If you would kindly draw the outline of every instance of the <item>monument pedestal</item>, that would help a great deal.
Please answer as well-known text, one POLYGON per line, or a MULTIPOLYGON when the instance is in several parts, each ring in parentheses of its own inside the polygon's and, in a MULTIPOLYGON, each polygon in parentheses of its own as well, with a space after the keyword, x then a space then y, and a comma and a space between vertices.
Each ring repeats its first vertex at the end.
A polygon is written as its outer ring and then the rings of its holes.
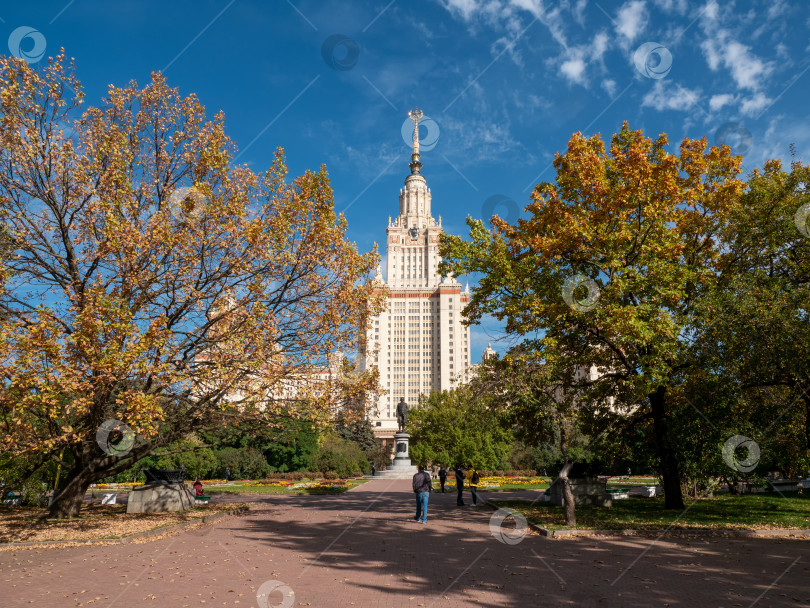
POLYGON ((196 507, 194 495, 185 483, 154 482, 133 488, 128 497, 127 506, 127 513, 145 513, 175 511, 180 511, 196 507))
POLYGON ((384 471, 377 472, 376 477, 395 479, 410 479, 418 471, 417 467, 412 464, 409 455, 409 441, 410 435, 404 431, 399 431, 394 435, 395 447, 395 457, 393 463, 384 471))

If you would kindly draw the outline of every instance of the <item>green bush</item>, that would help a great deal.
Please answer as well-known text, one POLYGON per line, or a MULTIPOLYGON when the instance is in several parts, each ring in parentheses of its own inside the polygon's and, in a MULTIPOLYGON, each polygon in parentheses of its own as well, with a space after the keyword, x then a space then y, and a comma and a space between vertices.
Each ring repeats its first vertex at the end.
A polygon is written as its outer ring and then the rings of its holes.
POLYGON ((484 396, 473 392, 469 387, 464 386, 451 391, 433 392, 420 399, 419 405, 411 410, 408 417, 407 429, 411 436, 410 452, 411 460, 417 464, 437 463, 452 466, 459 465, 490 469, 505 468, 514 442, 509 423, 499 409, 491 407, 484 396))
POLYGON ((313 457, 313 465, 320 470, 334 473, 343 478, 350 476, 353 471, 359 470, 366 471, 370 470, 369 464, 360 446, 355 442, 343 439, 334 435, 327 435, 313 457))
POLYGON ((264 445, 264 454, 271 471, 283 472, 298 471, 308 471, 312 466, 312 457, 318 447, 318 433, 307 425, 306 421, 298 421, 293 423, 270 442, 264 445))
POLYGON ((230 479, 256 479, 264 477, 271 471, 262 452, 255 448, 251 447, 235 448, 229 446, 218 451, 217 456, 218 463, 217 470, 218 475, 224 476, 225 467, 230 468, 231 473, 230 479))
POLYGON ((217 461, 213 451, 201 440, 195 435, 190 435, 185 438, 171 443, 161 448, 154 454, 141 460, 133 467, 119 474, 105 478, 103 482, 111 483, 120 482, 144 482, 146 478, 145 471, 151 468, 160 470, 185 468, 186 479, 208 478, 216 471, 217 461), (180 452, 172 454, 168 452, 180 452))
MULTIPOLYGON (((0 489, 0 493, 5 494, 13 487, 13 492, 21 498, 21 505, 39 505, 46 492, 53 489, 56 466, 49 463, 31 475, 28 469, 28 461, 24 458, 8 459, 2 458, 0 462, 0 478, 4 484, 0 489)), ((62 473, 64 480, 64 469, 62 473)))

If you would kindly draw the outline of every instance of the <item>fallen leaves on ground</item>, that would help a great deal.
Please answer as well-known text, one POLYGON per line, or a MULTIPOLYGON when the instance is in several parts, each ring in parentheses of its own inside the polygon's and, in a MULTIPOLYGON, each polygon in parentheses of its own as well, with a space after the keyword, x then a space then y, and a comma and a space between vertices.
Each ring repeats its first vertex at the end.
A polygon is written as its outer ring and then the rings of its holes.
POLYGON ((225 503, 198 507, 190 510, 177 512, 126 514, 126 505, 92 505, 84 506, 79 517, 74 519, 58 520, 53 519, 36 522, 36 516, 41 510, 33 507, 0 507, 0 543, 18 542, 69 541, 83 541, 99 539, 116 539, 159 528, 197 520, 221 512, 235 510, 250 503, 225 503))

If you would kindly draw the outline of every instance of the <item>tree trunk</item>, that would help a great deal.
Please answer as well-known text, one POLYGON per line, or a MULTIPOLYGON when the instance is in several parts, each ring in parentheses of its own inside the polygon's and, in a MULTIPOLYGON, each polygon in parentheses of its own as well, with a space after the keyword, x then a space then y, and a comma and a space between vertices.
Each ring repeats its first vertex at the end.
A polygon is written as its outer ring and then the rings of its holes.
POLYGON ((568 450, 568 434, 564 424, 562 426, 560 436, 560 446, 564 459, 564 464, 559 474, 559 478, 562 484, 562 490, 564 506, 565 524, 567 526, 576 527, 576 521, 575 500, 568 475, 571 469, 573 464, 570 460, 568 450))
POLYGON ((805 433, 805 447, 810 451, 810 391, 806 390, 810 387, 806 387, 804 382, 799 382, 798 387, 805 405, 805 419, 804 421, 805 425, 804 429, 805 433))
POLYGON ((653 418, 657 447, 661 465, 661 471, 663 480, 665 500, 665 509, 683 509, 684 505, 681 486, 679 465, 676 454, 671 444, 671 439, 669 431, 665 405, 665 387, 659 386, 649 397, 653 418))
POLYGON ((573 527, 576 526, 576 521, 575 500, 568 475, 573 463, 566 458, 566 462, 562 468, 559 475, 562 485, 564 505, 565 525, 573 527))
POLYGON ((47 515, 50 518, 57 518, 62 519, 67 518, 78 517, 84 497, 90 485, 94 481, 87 468, 76 465, 67 476, 65 486, 55 494, 54 500, 48 508, 47 515))

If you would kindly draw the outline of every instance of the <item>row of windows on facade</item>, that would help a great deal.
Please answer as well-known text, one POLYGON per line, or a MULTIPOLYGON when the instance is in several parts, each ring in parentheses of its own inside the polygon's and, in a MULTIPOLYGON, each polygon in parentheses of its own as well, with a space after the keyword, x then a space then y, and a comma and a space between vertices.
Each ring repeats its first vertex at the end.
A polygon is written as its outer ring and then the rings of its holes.
MULTIPOLYGON (((421 308, 419 303, 408 303, 407 307, 405 302, 393 302, 393 305, 388 305, 388 311, 395 310, 399 312, 404 312, 406 307, 408 311, 415 312, 419 312, 420 308, 425 309, 432 308, 440 308, 440 303, 431 301, 432 302, 422 302, 421 308)), ((448 304, 448 310, 453 310, 454 302, 452 299, 448 304)))
MULTIPOLYGON (((380 344, 378 341, 374 346, 373 350, 375 359, 379 359, 380 344)), ((397 344, 393 345, 399 350, 406 350, 404 344, 400 345, 399 343, 405 340, 393 340, 397 344)), ((432 352, 425 352, 423 359, 425 361, 430 361, 434 358, 432 352)), ((452 341, 450 342, 448 350, 452 354, 454 350, 452 341)), ((467 351, 467 341, 463 340, 465 345, 463 351, 466 356, 467 351)), ((420 354, 409 351, 412 357, 418 356, 420 354)), ((435 359, 439 360, 442 358, 437 355, 435 359)), ((401 357, 405 357, 404 353, 401 357)))
MULTIPOLYGON (((431 315, 419 317, 421 315, 408 315, 408 321, 413 322, 419 322, 420 318, 425 321, 431 321, 436 315, 430 314, 431 315)), ((396 322, 398 321, 400 322, 405 320, 406 315, 393 315, 392 320, 396 322)), ((453 317, 454 313, 452 311, 448 312, 448 317, 453 317)), ((375 325, 379 326, 379 321, 375 321, 375 325)), ((402 326, 402 324, 398 324, 394 326, 402 326)))
MULTIPOLYGON (((435 314, 436 312, 434 308, 441 310, 437 302, 437 306, 429 305, 422 307, 422 310, 418 305, 406 309, 405 306, 395 306, 392 310, 389 306, 388 312, 398 314, 409 314, 413 315, 422 314, 435 314)), ((453 304, 449 304, 446 311, 450 312, 454 310, 453 304)))
MULTIPOLYGON (((412 323, 408 331, 408 335, 415 335, 433 333, 433 324, 428 324, 426 323, 422 325, 421 332, 419 328, 414 328, 412 323)), ((394 324, 394 329, 389 328, 388 335, 405 335, 405 324, 394 324)), ((450 319, 448 331, 452 331, 453 329, 452 324, 454 322, 450 319)), ((375 337, 379 337, 380 332, 379 328, 375 328, 375 337)), ((440 330, 440 323, 436 322, 435 326, 436 330, 440 330)))
MULTIPOLYGON (((404 373, 399 373, 406 371, 402 368, 395 368, 394 373, 391 372, 391 368, 389 366, 387 372, 390 378, 400 378, 404 377, 404 373)), ((430 372, 431 368, 425 367, 426 368, 421 368, 417 366, 409 367, 409 372, 418 372, 421 370, 428 372, 430 372)), ((450 362, 449 365, 450 370, 454 370, 454 363, 450 362)), ((434 369, 435 369, 437 373, 440 368, 440 365, 436 365, 434 369)), ((421 375, 425 376, 432 375, 432 373, 426 373, 421 375)))

